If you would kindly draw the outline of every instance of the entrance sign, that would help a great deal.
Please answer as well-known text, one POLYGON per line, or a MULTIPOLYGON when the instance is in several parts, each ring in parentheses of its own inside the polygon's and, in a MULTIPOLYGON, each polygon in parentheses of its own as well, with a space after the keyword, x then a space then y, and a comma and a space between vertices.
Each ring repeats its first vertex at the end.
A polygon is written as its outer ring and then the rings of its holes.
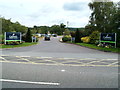
POLYGON ((20 41, 21 43, 21 32, 5 32, 5 45, 6 43, 6 42, 13 41, 20 41))
POLYGON ((114 43, 116 48, 116 33, 101 33, 100 36, 100 42, 107 43, 114 43))

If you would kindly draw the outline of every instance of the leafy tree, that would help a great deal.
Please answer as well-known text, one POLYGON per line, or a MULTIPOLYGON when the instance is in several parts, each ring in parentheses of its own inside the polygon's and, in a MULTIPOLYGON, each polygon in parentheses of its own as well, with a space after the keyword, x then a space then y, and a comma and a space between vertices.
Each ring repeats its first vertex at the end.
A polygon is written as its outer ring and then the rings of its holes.
POLYGON ((10 27, 11 29, 10 25, 11 27, 11 23, 10 19, 6 20, 5 18, 2 18, 2 32, 4 35, 4 32, 10 32, 11 31, 10 27))
POLYGON ((62 22, 60 25, 61 28, 65 29, 66 25, 65 26, 62 22))
POLYGON ((2 19, 2 34, 4 34, 4 32, 22 32, 22 34, 25 33, 27 28, 19 23, 20 22, 14 22, 16 23, 11 22, 11 19, 8 19, 8 20, 2 17, 2 18, 0 18, 1 19, 2 19))
POLYGON ((119 1, 116 8, 117 10, 116 14, 114 18, 115 22, 114 24, 116 29, 117 37, 117 47, 120 47, 120 1, 119 1))
POLYGON ((39 27, 35 25, 33 28, 35 28, 32 30, 35 30, 35 33, 40 33, 40 28, 39 27))
POLYGON ((64 34, 65 35, 70 35, 70 33, 69 29, 65 29, 64 34))
POLYGON ((12 31, 21 32, 22 34, 25 33, 26 33, 27 28, 19 23, 20 22, 16 22, 11 25, 11 26, 14 30, 12 31))
POLYGON ((61 36, 65 30, 66 25, 63 24, 65 23, 61 23, 60 25, 61 31, 61 36))
POLYGON ((112 21, 112 17, 113 17, 115 12, 116 12, 114 9, 114 3, 112 2, 91 2, 93 3, 89 3, 89 6, 92 11, 93 11, 90 17, 90 22, 89 20, 91 27, 92 25, 92 29, 96 30, 96 29, 100 31, 101 32, 111 32, 112 31, 111 28, 113 28, 112 21))
POLYGON ((39 29, 43 35, 44 34, 47 33, 49 31, 49 27, 47 26, 40 26, 39 29))
POLYGON ((84 36, 85 34, 85 36, 89 36, 94 30, 95 27, 90 24, 89 24, 85 26, 84 36))
POLYGON ((119 35, 120 31, 120 17, 119 19, 120 15, 120 2, 119 2, 116 4, 109 0, 108 1, 110 2, 95 2, 89 3, 89 6, 92 11, 90 18, 89 25, 88 25, 85 27, 87 32, 87 29, 89 33, 89 31, 92 32, 96 30, 100 31, 98 32, 107 33, 117 33, 117 46, 119 46, 120 48, 120 33, 119 35))
POLYGON ((55 33, 59 35, 62 35, 63 33, 63 29, 60 29, 62 28, 58 25, 53 25, 52 27, 51 25, 50 31, 51 33, 55 33))

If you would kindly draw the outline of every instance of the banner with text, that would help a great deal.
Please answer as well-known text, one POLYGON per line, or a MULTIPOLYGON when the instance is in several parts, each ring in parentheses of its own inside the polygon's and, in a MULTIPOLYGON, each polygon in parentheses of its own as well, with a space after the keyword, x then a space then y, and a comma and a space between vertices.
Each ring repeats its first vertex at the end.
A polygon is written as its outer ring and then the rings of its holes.
POLYGON ((116 43, 116 33, 101 33, 100 40, 100 42, 105 42, 112 43, 116 43))
POLYGON ((5 40, 8 41, 21 41, 21 32, 5 32, 5 40))

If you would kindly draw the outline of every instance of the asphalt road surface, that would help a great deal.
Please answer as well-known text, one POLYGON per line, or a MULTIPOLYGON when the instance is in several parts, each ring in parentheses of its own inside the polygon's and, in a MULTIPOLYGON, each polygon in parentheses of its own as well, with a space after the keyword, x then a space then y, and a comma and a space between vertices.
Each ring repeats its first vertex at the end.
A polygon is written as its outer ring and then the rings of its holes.
POLYGON ((96 50, 86 48, 75 45, 68 44, 64 43, 60 43, 59 40, 60 37, 54 38, 55 37, 51 38, 51 41, 43 41, 45 40, 40 41, 38 45, 21 48, 7 49, 3 50, 2 53, 4 55, 11 55, 26 56, 35 56, 50 57, 71 58, 101 58, 99 59, 104 58, 102 59, 106 58, 108 59, 109 58, 116 59, 118 58, 118 54, 110 53, 108 53, 96 50))
POLYGON ((0 80, 1 82, 2 80, 2 88, 118 88, 118 54, 115 53, 105 52, 100 51, 87 48, 76 45, 68 44, 59 42, 60 37, 52 37, 50 41, 46 41, 42 40, 38 44, 33 46, 16 48, 10 49, 6 49, 2 50, 2 54, 0 58, 2 71, 1 70, 2 76, 0 80))

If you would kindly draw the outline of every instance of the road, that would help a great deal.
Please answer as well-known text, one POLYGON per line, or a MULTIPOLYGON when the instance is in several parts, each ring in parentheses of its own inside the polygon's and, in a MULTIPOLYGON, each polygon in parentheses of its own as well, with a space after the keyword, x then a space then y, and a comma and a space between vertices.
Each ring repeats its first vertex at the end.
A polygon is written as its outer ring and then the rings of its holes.
POLYGON ((45 40, 40 41, 38 45, 34 46, 33 46, 18 48, 3 50, 2 53, 4 55, 11 55, 26 56, 35 56, 50 57, 58 57, 62 58, 60 57, 75 58, 101 58, 99 59, 104 58, 111 58, 115 59, 115 58, 117 59, 118 58, 118 54, 110 53, 103 52, 99 51, 86 48, 74 45, 64 43, 60 43, 58 39, 61 37, 57 37, 59 38, 51 38, 51 41, 43 41, 45 40))
POLYGON ((53 37, 52 36, 51 41, 47 41, 41 40, 38 44, 33 46, 16 48, 10 49, 6 49, 2 50, 1 61, 2 64, 0 64, 2 68, 2 80, 1 78, 3 88, 118 88, 118 54, 115 53, 105 52, 100 51, 87 48, 76 45, 68 44, 59 42, 60 37, 53 37))

